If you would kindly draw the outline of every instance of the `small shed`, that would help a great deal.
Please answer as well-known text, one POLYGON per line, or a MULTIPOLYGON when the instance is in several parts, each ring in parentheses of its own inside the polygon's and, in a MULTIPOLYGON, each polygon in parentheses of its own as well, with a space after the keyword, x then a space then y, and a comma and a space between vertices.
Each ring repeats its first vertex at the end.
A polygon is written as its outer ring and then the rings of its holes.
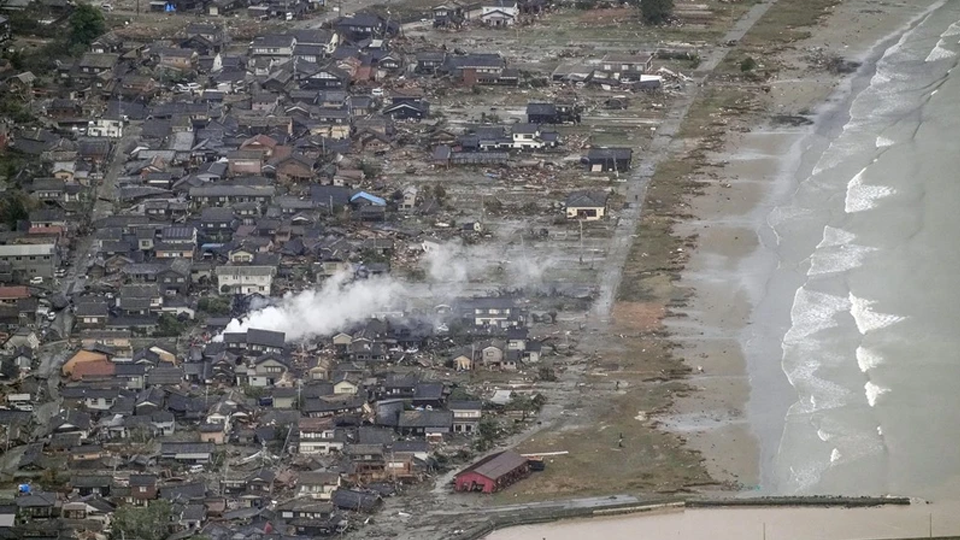
POLYGON ((529 473, 530 468, 528 459, 513 451, 504 451, 483 458, 457 474, 455 478, 455 490, 461 492, 468 492, 479 491, 485 493, 494 493, 523 478, 529 473))

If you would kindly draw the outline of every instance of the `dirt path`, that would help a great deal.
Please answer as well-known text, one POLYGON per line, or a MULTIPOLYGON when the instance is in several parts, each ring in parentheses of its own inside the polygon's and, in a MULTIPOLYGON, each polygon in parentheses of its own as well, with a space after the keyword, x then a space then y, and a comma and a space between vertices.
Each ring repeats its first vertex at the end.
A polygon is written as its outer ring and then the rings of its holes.
MULTIPOLYGON (((640 156, 640 162, 631 172, 624 191, 625 199, 631 205, 622 212, 606 257, 606 270, 599 276, 600 292, 592 311, 592 327, 602 332, 608 329, 625 265, 633 243, 648 185, 660 163, 680 152, 682 141, 675 137, 690 108, 704 85, 708 84, 710 75, 732 50, 725 46, 710 50, 687 86, 687 91, 674 105, 661 126, 648 149, 635 149, 635 153, 640 156)), ((722 43, 738 42, 768 10, 778 0, 766 0, 754 6, 734 24, 733 28, 722 38, 722 43)))

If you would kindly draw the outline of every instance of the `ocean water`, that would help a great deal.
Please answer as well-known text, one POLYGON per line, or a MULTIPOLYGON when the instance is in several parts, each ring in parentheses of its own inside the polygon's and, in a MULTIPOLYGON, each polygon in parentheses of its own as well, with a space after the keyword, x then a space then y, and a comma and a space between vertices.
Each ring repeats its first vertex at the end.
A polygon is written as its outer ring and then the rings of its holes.
POLYGON ((767 217, 778 267, 767 289, 786 297, 778 309, 790 306, 776 337, 779 347, 758 361, 779 367, 790 386, 755 378, 751 407, 776 410, 777 399, 788 404, 780 429, 760 433, 766 459, 762 465, 762 488, 779 493, 893 494, 932 498, 960 496, 960 187, 960 1, 948 0, 931 6, 899 35, 877 50, 876 62, 865 67, 847 98, 839 101, 812 133, 794 177, 795 188, 767 217))

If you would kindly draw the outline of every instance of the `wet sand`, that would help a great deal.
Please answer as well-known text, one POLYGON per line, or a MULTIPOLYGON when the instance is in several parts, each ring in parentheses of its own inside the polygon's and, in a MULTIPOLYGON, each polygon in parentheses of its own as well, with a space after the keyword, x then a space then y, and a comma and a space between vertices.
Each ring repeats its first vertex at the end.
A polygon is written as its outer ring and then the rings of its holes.
POLYGON ((495 532, 489 536, 488 540, 577 540, 599 538, 614 540, 626 539, 729 540, 761 539, 768 540, 836 540, 914 538, 960 535, 960 515, 955 504, 908 505, 861 509, 825 508, 735 508, 686 510, 660 514, 641 514, 625 517, 592 519, 513 528, 495 532))
MULTIPOLYGON (((743 352, 753 346, 751 327, 754 308, 766 293, 767 280, 776 267, 777 261, 754 256, 760 246, 758 233, 774 205, 792 190, 791 169, 795 170, 812 132, 819 126, 772 126, 768 120, 773 114, 808 115, 843 97, 850 78, 810 67, 810 54, 819 49, 851 59, 864 59, 876 44, 905 25, 922 7, 907 3, 895 4, 870 0, 854 0, 840 3, 823 23, 812 30, 814 35, 780 57, 789 68, 780 71, 764 98, 769 115, 747 133, 730 132, 721 153, 707 156, 710 161, 721 165, 703 170, 704 194, 689 201, 692 218, 675 229, 678 235, 698 234, 698 243, 682 275, 681 284, 695 291, 688 308, 677 310, 684 318, 668 318, 665 322, 675 341, 683 347, 680 354, 695 373, 688 381, 700 390, 676 402, 672 413, 658 418, 666 428, 684 436, 690 446, 702 453, 710 475, 719 481, 737 483, 748 493, 761 489, 761 455, 769 462, 771 447, 762 452, 760 440, 779 442, 785 409, 797 396, 781 373, 751 369, 743 352), (783 410, 747 410, 751 392, 767 392, 784 398, 783 410)), ((779 357, 779 349, 768 353, 779 357)))

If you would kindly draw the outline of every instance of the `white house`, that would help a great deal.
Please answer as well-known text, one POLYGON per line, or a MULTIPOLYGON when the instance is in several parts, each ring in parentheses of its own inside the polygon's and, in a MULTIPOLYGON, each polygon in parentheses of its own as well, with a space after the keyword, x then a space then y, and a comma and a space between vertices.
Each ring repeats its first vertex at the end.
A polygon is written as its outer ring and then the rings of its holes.
POLYGON ((229 294, 236 293, 245 294, 260 293, 265 295, 270 293, 272 286, 272 280, 277 268, 270 266, 244 266, 222 265, 215 269, 218 291, 229 294))
POLYGON ((491 26, 509 26, 515 24, 519 15, 518 3, 514 0, 492 0, 482 4, 480 18, 482 23, 491 26))
POLYGON ((335 450, 339 451, 343 448, 344 442, 336 437, 336 431, 330 418, 301 418, 298 425, 299 435, 299 441, 298 452, 301 454, 327 454, 335 450))
POLYGON ((87 135, 93 137, 121 138, 123 134, 123 123, 122 119, 99 118, 99 119, 88 121, 87 135))

